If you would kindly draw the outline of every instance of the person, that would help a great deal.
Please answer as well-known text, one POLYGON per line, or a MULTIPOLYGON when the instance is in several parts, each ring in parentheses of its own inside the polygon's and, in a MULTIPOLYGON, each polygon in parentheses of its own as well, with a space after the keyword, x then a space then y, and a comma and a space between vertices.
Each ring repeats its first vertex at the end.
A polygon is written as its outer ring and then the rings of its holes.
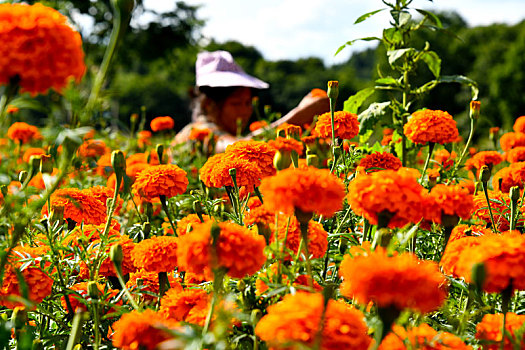
MULTIPOLYGON (((205 51, 198 54, 196 64, 196 86, 193 91, 192 110, 192 122, 184 127, 175 137, 174 143, 179 144, 189 140, 192 129, 210 129, 217 137, 216 152, 224 151, 228 145, 242 139, 250 139, 262 131, 258 130, 243 137, 238 137, 239 131, 246 127, 253 113, 252 99, 257 90, 269 88, 269 84, 246 73, 234 60, 231 54, 226 51, 219 51, 209 52, 205 51)), ((308 93, 298 105, 283 117, 271 124, 271 127, 276 127, 284 123, 299 125, 311 123, 315 116, 329 111, 329 102, 328 97, 315 95, 308 93)))

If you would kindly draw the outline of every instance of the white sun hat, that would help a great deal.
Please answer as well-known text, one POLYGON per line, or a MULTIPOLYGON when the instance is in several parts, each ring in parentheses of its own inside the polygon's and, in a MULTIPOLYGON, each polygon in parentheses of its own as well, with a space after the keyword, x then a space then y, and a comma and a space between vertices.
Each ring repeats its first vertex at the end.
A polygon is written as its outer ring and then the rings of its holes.
POLYGON ((196 85, 199 87, 203 86, 216 87, 230 87, 237 86, 254 88, 259 89, 265 89, 269 87, 269 84, 246 73, 234 60, 231 54, 226 51, 219 51, 209 52, 205 51, 197 54, 196 69, 196 85))

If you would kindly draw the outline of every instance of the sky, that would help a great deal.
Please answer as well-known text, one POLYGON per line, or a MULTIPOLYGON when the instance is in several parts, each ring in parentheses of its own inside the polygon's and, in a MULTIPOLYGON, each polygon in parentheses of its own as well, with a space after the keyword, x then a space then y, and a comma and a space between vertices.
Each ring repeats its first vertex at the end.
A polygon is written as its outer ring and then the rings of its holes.
MULTIPOLYGON (((354 24, 355 20, 363 14, 386 6, 379 0, 247 0, 184 0, 188 4, 201 6, 197 13, 198 17, 205 20, 206 24, 202 31, 205 37, 212 38, 220 42, 234 40, 257 48, 267 60, 295 59, 315 56, 322 58, 327 65, 345 62, 354 51, 361 50, 372 44, 362 42, 344 50, 334 57, 336 50, 347 41, 367 36, 380 36, 382 28, 387 27, 390 16, 388 11, 384 11, 359 24, 354 24)), ((470 26, 485 25, 496 23, 516 24, 525 18, 525 0, 414 0, 411 7, 433 10, 458 12, 470 26)), ((161 11, 173 10, 175 0, 143 0, 146 7, 161 11)))

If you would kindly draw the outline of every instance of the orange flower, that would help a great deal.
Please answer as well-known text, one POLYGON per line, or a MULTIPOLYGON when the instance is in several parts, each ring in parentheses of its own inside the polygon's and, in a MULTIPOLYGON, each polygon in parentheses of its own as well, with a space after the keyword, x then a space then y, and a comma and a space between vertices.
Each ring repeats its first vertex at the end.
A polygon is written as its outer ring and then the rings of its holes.
POLYGON ((450 114, 444 111, 426 109, 424 110, 416 111, 404 126, 404 133, 408 139, 415 143, 424 144, 428 142, 432 142, 442 144, 453 142, 457 139, 459 135, 456 122, 450 114))
POLYGON ((201 289, 194 289, 178 290, 171 287, 162 298, 160 302, 159 314, 161 314, 164 318, 176 321, 192 323, 200 326, 204 326, 210 305, 210 297, 207 292, 201 289))
POLYGON ((478 244, 465 248, 460 255, 457 264, 457 269, 458 275, 464 277, 467 282, 472 282, 471 272, 474 265, 480 263, 484 264, 486 272, 486 277, 483 286, 484 291, 498 293, 510 287, 514 290, 525 290, 525 237, 515 231, 499 235, 486 235, 478 238, 478 244))
MULTIPOLYGON (((192 231, 194 226, 200 224, 201 224, 200 218, 199 218, 197 214, 190 214, 185 217, 181 219, 177 222, 176 232, 179 237, 184 235, 192 231)), ((202 215, 204 222, 208 222, 212 220, 211 219, 208 215, 203 214, 205 215, 202 215)))
POLYGON ((143 269, 149 272, 170 272, 174 270, 177 265, 177 256, 178 238, 171 236, 153 236, 152 238, 146 239, 135 245, 135 246, 131 253, 131 257, 134 264, 138 269, 143 269))
MULTIPOLYGON (((302 345, 306 347, 312 347, 320 327, 324 303, 322 295, 303 292, 297 292, 295 295, 287 294, 282 301, 268 307, 268 313, 260 320, 255 329, 255 334, 265 341, 271 349, 293 349, 298 348, 302 345)), ((364 315, 358 310, 344 303, 329 299, 326 309, 324 323, 320 337, 322 350, 331 350, 342 349, 359 350, 368 349, 372 339, 367 335, 367 327, 364 321, 364 315)))
MULTIPOLYGON (((344 111, 336 111, 334 114, 334 123, 335 137, 338 137, 342 139, 351 139, 355 137, 359 132, 359 123, 356 114, 344 111)), ((331 116, 330 112, 323 114, 319 116, 317 122, 315 126, 315 131, 322 137, 332 138, 331 116)))
MULTIPOLYGON (((227 269, 227 274, 234 278, 241 278, 247 275, 252 275, 260 269, 266 260, 264 252, 265 242, 263 237, 244 227, 233 223, 225 222, 218 223, 220 230, 220 234, 216 244, 217 264, 221 267, 227 269)), ((179 266, 181 270, 194 273, 198 276, 202 276, 209 277, 212 269, 212 242, 211 231, 213 223, 209 222, 199 225, 195 225, 193 231, 181 237, 178 244, 177 255, 179 266)))
POLYGON ((475 170, 473 169, 479 170, 483 165, 487 165, 491 169, 496 165, 503 161, 503 156, 499 152, 493 151, 483 151, 477 153, 471 158, 466 161, 465 168, 468 170, 475 170))
POLYGON ((432 328, 427 324, 421 324, 420 326, 412 328, 407 331, 402 327, 394 325, 391 333, 386 336, 381 343, 378 349, 381 350, 407 350, 411 349, 432 350, 470 350, 473 348, 465 344, 459 337, 447 332, 438 332, 432 328))
MULTIPOLYGON (((37 127, 28 124, 23 122, 14 122, 9 128, 7 132, 8 138, 12 140, 21 144, 24 144, 36 139, 40 139, 41 135, 37 127)), ((0 4, 0 15, 1 13, 2 7, 6 4, 0 4)))
POLYGON ((511 187, 518 186, 519 188, 523 188, 523 181, 525 181, 525 162, 520 162, 516 163, 512 163, 509 167, 502 168, 493 176, 492 181, 493 186, 494 190, 498 190, 505 193, 509 192, 511 187))
MULTIPOLYGON (((479 237, 475 236, 470 237, 469 236, 449 241, 446 247, 439 264, 440 264, 444 274, 458 278, 462 277, 458 273, 458 266, 457 264, 460 257, 464 250, 469 247, 478 245, 480 241, 479 242, 479 237)), ((485 234, 492 234, 492 232, 488 232, 490 233, 485 234)))
POLYGON ((342 208, 342 204, 345 192, 343 183, 327 169, 318 169, 314 167, 306 167, 308 168, 294 169, 290 168, 280 171, 277 175, 263 179, 260 189, 264 197, 265 204, 270 210, 283 212, 288 215, 292 215, 297 210, 307 213, 316 213, 329 217, 342 208))
MULTIPOLYGON (((484 346, 483 349, 490 350, 499 350, 502 338, 503 314, 499 313, 500 314, 485 314, 481 322, 476 327, 476 338, 484 342, 484 346)), ((510 333, 511 338, 516 339, 517 343, 522 345, 522 349, 525 342, 525 337, 521 331, 521 338, 516 338, 517 334, 517 331, 521 329, 525 323, 525 315, 518 315, 509 311, 506 315, 505 330, 510 333)), ((508 336, 506 334, 504 349, 507 350, 512 350, 516 349, 512 344, 508 336)))
POLYGON ((30 160, 31 156, 37 156, 44 155, 47 153, 41 148, 28 148, 24 153, 22 157, 22 160, 27 163, 30 160))
POLYGON ((443 169, 447 170, 451 168, 454 164, 454 160, 457 156, 456 152, 452 151, 452 153, 445 149, 441 149, 434 152, 433 157, 436 162, 440 164, 443 169))
MULTIPOLYGON (((84 222, 84 224, 89 224, 100 225, 106 221, 106 216, 105 205, 99 200, 88 190, 81 190, 74 188, 63 188, 55 191, 50 198, 51 206, 51 210, 56 207, 64 207, 64 218, 73 220, 78 224, 84 222)), ((43 214, 48 215, 48 210, 47 205, 45 205, 42 210, 43 214)))
MULTIPOLYGON (((123 276, 135 271, 136 269, 132 259, 132 252, 135 246, 135 242, 126 235, 118 236, 118 240, 112 241, 110 245, 106 248, 106 252, 109 256, 112 245, 120 244, 123 250, 122 272, 123 276)), ((102 262, 98 273, 102 276, 117 276, 113 263, 109 257, 102 262)), ((94 245, 97 245, 97 240, 94 245)))
POLYGON ((500 145, 502 150, 504 151, 508 151, 513 148, 520 146, 525 146, 525 133, 517 132, 510 132, 503 134, 500 138, 500 145))
POLYGON ((151 144, 151 142, 150 140, 152 136, 152 133, 149 131, 144 130, 137 133, 137 141, 138 145, 140 148, 144 148, 146 146, 151 144))
POLYGON ((510 163, 525 162, 525 146, 520 146, 509 150, 506 154, 506 160, 510 163))
MULTIPOLYGON (((292 251, 294 255, 297 254, 300 244, 302 236, 299 223, 295 216, 291 216, 288 223, 288 218, 280 218, 278 223, 277 234, 277 239, 281 242, 283 242, 286 236, 286 247, 292 251)), ((321 224, 311 220, 308 224, 308 250, 312 259, 320 258, 324 256, 326 252, 328 244, 328 235, 321 224)), ((273 237, 272 241, 275 241, 275 237, 273 237)))
POLYGON ((19 108, 13 105, 8 105, 6 111, 7 114, 13 114, 18 112, 19 110, 19 108))
POLYGON ((227 147, 225 153, 231 157, 243 159, 258 166, 261 171, 261 177, 264 177, 274 175, 276 172, 273 162, 274 157, 276 152, 274 148, 262 141, 257 141, 249 140, 247 141, 238 141, 232 144, 227 147))
POLYGON ((513 130, 516 132, 525 132, 525 116, 519 116, 515 121, 513 125, 513 130))
POLYGON ((135 181, 132 187, 133 193, 142 197, 147 201, 150 202, 162 195, 168 198, 170 198, 185 192, 189 182, 186 176, 186 172, 173 164, 164 164, 160 165, 155 165, 144 169, 137 174, 135 181))
POLYGON ((87 158, 95 158, 103 155, 109 152, 109 148, 106 145, 104 141, 100 140, 88 139, 80 146, 77 152, 80 157, 87 158))
POLYGON ((189 138, 191 140, 203 141, 212 134, 212 130, 208 128, 197 128, 195 127, 191 129, 191 130, 189 138))
POLYGON ((269 145, 277 151, 285 152, 289 152, 294 151, 298 153, 298 155, 302 155, 304 147, 302 143, 292 138, 288 138, 278 137, 274 140, 270 140, 268 141, 268 145, 269 145))
POLYGON ((161 131, 164 130, 170 130, 174 128, 174 121, 171 117, 167 116, 163 116, 161 117, 157 117, 152 120, 150 124, 151 130, 155 132, 161 131))
MULTIPOLYGON (((104 186, 95 186, 85 190, 90 192, 95 198, 102 202, 104 206, 104 210, 107 210, 107 201, 110 197, 112 199, 114 195, 114 189, 104 186)), ((117 205, 115 211, 117 215, 119 211, 122 207, 123 200, 117 194, 117 205)))
POLYGON ((259 186, 260 183, 261 173, 259 166, 244 159, 237 158, 233 155, 224 153, 210 157, 206 163, 201 168, 199 173, 201 179, 206 186, 218 188, 226 186, 234 187, 233 181, 230 173, 230 169, 236 169, 236 181, 238 186, 259 186))
POLYGON ((177 328, 179 323, 164 319, 158 312, 146 308, 143 312, 133 311, 122 315, 120 319, 112 325, 114 332, 112 339, 113 346, 120 349, 127 350, 134 350, 138 349, 151 350, 157 349, 157 347, 160 343, 174 337, 164 328, 177 328))
POLYGON ((112 163, 111 162, 111 153, 104 153, 106 154, 101 155, 99 159, 97 160, 97 164, 96 173, 102 176, 106 177, 110 175, 113 171, 112 163))
POLYGON ((402 165, 400 159, 393 155, 387 152, 380 153, 379 151, 363 157, 358 165, 362 167, 368 172, 375 172, 375 171, 388 169, 393 170, 398 170, 402 165))
MULTIPOLYGON (((67 296, 62 296, 61 300, 61 304, 64 309, 68 311, 66 299, 67 297, 74 313, 78 309, 85 311, 89 310, 88 309, 88 304, 94 301, 89 297, 88 292, 87 282, 81 282, 68 287, 75 293, 71 293, 67 296)), ((114 298, 119 294, 119 290, 108 289, 103 285, 97 283, 97 287, 100 294, 103 298, 102 299, 109 303, 114 298)), ((103 313, 112 313, 116 311, 112 308, 108 307, 103 313)), ((122 305, 122 300, 117 303, 122 305)))
MULTIPOLYGON (((158 299, 158 298, 150 294, 159 294, 159 280, 157 272, 148 272, 142 269, 135 272, 130 272, 129 279, 126 283, 126 287, 130 290, 140 294, 144 300, 148 301, 152 301, 158 299), (139 287, 136 283, 139 278, 141 280, 141 284, 139 287)), ((168 279, 170 287, 170 290, 182 291, 182 287, 180 283, 171 275, 173 274, 168 274, 168 279)), ((185 280, 187 281, 187 277, 185 280)))
POLYGON ((410 309, 423 313, 434 311, 442 305, 447 295, 445 288, 446 279, 439 271, 436 262, 420 260, 413 254, 407 253, 391 256, 382 248, 378 248, 376 251, 352 257, 346 254, 340 267, 340 275, 344 278, 341 287, 341 294, 350 298, 355 298, 360 303, 365 305, 372 301, 379 307, 383 308, 394 307, 398 310, 410 309))
POLYGON ((403 227, 409 223, 416 223, 420 221, 423 216, 425 207, 423 201, 425 194, 425 189, 419 184, 414 176, 410 172, 402 170, 397 172, 392 170, 383 170, 364 176, 359 176, 349 183, 347 199, 353 210, 357 215, 361 215, 375 225, 378 225, 378 215, 384 215, 391 218, 388 222, 388 228, 403 227))
POLYGON ((453 228, 449 242, 462 238, 472 236, 479 236, 493 233, 492 231, 480 225, 476 225, 468 226, 470 225, 461 224, 453 228))
POLYGON ((385 146, 389 145, 392 140, 393 140, 393 129, 388 128, 384 128, 386 129, 383 129, 383 137, 381 141, 381 145, 385 146))
POLYGON ((261 204, 259 198, 255 197, 250 199, 248 203, 249 211, 244 211, 244 223, 248 226, 256 224, 261 225, 268 228, 275 223, 275 212, 269 209, 266 204, 261 204), (254 202, 259 203, 259 205, 253 205, 254 202))
MULTIPOLYGON (((497 230, 501 231, 508 230, 510 225, 507 218, 510 214, 511 201, 508 194, 497 191, 490 191, 489 189, 488 193, 491 208, 497 230)), ((473 197, 474 203, 474 216, 482 220, 487 224, 491 224, 491 221, 487 203, 484 193, 481 192, 473 197)))
POLYGON ((430 196, 432 203, 437 204, 437 209, 441 211, 432 215, 436 223, 442 224, 442 215, 457 216, 464 219, 469 219, 474 205, 472 196, 468 190, 458 185, 452 185, 448 186, 443 184, 438 184, 431 189, 430 196))
POLYGON ((249 126, 249 130, 252 132, 254 131, 265 127, 269 125, 268 124, 266 121, 262 120, 260 121, 256 121, 250 124, 249 126))
POLYGON ((0 50, 0 85, 8 84, 11 79, 18 76, 21 92, 28 92, 34 95, 38 93, 44 93, 51 88, 59 92, 65 87, 70 78, 75 78, 78 83, 82 77, 86 69, 84 62, 84 56, 80 34, 72 29, 67 18, 54 9, 38 4, 31 6, 19 4, 1 4, 0 9, 0 18, 2 18, 2 25, 0 29, 0 40, 3 44, 0 50))

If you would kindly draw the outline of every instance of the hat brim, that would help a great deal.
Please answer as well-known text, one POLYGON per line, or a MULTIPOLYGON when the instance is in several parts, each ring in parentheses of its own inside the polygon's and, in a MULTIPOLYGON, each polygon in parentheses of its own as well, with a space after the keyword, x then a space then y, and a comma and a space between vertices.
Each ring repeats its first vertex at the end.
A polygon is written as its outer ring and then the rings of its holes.
POLYGON ((269 87, 269 84, 265 82, 247 74, 243 72, 231 72, 220 71, 216 72, 208 73, 203 76, 197 77, 196 85, 199 87, 201 86, 218 87, 231 87, 236 86, 253 88, 258 89, 265 89, 269 87))

